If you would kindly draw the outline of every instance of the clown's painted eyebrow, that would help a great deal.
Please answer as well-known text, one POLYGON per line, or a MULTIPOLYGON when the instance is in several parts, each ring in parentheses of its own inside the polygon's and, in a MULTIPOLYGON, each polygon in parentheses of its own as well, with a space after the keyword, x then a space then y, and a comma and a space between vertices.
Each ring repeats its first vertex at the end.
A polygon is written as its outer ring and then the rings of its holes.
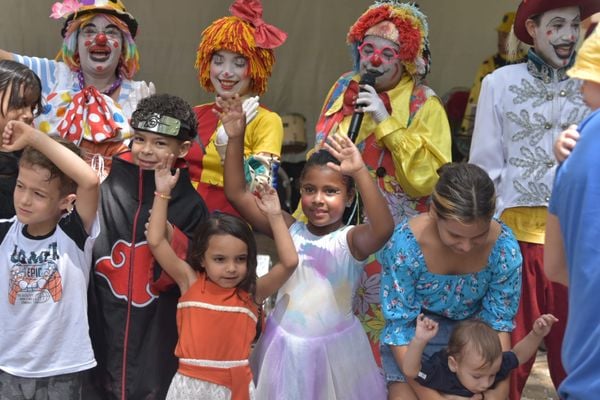
MULTIPOLYGON (((96 24, 90 21, 84 25, 82 25, 82 28, 92 27, 97 28, 96 24)), ((118 29, 120 30, 118 26, 114 24, 109 24, 105 26, 105 29, 110 28, 118 29)))
MULTIPOLYGON (((561 16, 557 16, 553 18, 547 23, 547 25, 558 24, 563 24, 567 22, 566 18, 561 16)), ((579 15, 575 17, 571 22, 575 22, 579 23, 580 21, 580 17, 579 15)))

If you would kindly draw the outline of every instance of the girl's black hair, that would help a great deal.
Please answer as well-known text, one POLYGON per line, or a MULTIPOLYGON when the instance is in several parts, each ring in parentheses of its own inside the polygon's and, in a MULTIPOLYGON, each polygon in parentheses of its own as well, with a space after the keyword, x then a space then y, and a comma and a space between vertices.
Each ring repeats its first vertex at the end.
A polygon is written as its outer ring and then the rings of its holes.
POLYGON ((5 101, 6 96, 10 96, 8 99, 8 106, 7 110, 24 108, 30 106, 34 117, 40 114, 43 108, 42 91, 42 86, 39 77, 30 69, 26 66, 13 60, 0 60, 0 115, 5 116, 4 111, 1 106, 5 101))
POLYGON ((205 273, 204 267, 202 266, 209 242, 211 237, 215 235, 231 235, 243 241, 247 246, 247 273, 245 277, 238 286, 238 289, 245 290, 254 297, 256 290, 257 270, 257 248, 255 238, 252 231, 247 223, 240 218, 232 215, 217 212, 212 214, 209 218, 198 225, 194 233, 187 259, 188 264, 198 271, 205 273))
MULTIPOLYGON (((309 158, 303 168, 300 177, 300 181, 302 181, 307 171, 312 167, 316 166, 321 167, 326 166, 329 161, 337 165, 340 165, 340 161, 338 160, 328 151, 324 149, 314 152, 309 158)), ((347 175, 343 175, 343 179, 346 185, 347 191, 350 194, 354 188, 354 179, 347 175)))

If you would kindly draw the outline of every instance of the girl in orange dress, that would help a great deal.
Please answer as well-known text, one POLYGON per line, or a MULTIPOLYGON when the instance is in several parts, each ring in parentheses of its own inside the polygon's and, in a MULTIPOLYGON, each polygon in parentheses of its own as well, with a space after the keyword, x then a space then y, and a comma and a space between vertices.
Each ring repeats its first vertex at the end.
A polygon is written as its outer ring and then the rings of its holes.
POLYGON ((217 213, 199 225, 190 246, 190 252, 187 260, 180 259, 173 250, 166 238, 167 208, 170 193, 179 176, 178 169, 173 176, 169 167, 175 159, 172 155, 169 160, 165 160, 155 172, 156 190, 147 236, 149 246, 156 260, 177 283, 181 292, 177 315, 179 339, 175 352, 179 360, 179 368, 170 386, 167 399, 247 400, 254 398, 254 388, 248 360, 252 342, 255 338, 257 325, 261 323, 259 308, 265 299, 276 292, 294 272, 298 262, 298 257, 281 211, 276 191, 269 186, 260 186, 257 204, 267 218, 274 233, 279 261, 268 273, 260 278, 256 275, 257 255, 255 239, 249 226, 238 217, 217 213))

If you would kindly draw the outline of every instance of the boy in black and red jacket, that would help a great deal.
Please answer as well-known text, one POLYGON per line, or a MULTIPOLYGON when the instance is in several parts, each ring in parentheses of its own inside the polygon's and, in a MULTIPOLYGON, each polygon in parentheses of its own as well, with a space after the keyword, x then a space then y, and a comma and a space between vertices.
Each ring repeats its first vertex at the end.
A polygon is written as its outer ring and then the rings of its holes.
POLYGON ((171 153, 178 157, 174 167, 180 169, 181 176, 171 195, 168 212, 172 244, 185 259, 188 239, 198 223, 206 218, 208 214, 205 204, 190 182, 186 164, 184 159, 197 132, 197 120, 189 104, 179 97, 163 94, 148 97, 142 100, 132 115, 131 125, 135 132, 131 142, 131 150, 114 156, 111 171, 101 186, 101 226, 103 234, 95 243, 93 255, 94 271, 90 292, 90 315, 91 335, 98 364, 92 379, 101 399, 164 399, 177 365, 174 349, 177 340, 176 309, 179 292, 170 278, 154 260, 146 242, 145 227, 155 195, 154 167, 171 153))

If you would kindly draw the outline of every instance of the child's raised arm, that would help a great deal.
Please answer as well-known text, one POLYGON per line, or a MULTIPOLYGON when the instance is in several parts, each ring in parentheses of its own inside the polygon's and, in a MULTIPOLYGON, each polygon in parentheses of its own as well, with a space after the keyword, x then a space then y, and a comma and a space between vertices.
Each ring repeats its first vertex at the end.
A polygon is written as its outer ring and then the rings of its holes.
POLYGON ((518 358, 520 364, 527 362, 536 352, 542 340, 550 331, 553 324, 559 320, 552 314, 543 314, 534 322, 532 331, 515 345, 512 350, 518 358))
POLYGON ((9 121, 5 127, 2 137, 2 148, 11 151, 21 150, 27 146, 31 146, 43 154, 65 174, 77 183, 76 202, 77 211, 84 225, 85 230, 89 234, 98 209, 99 195, 99 180, 95 171, 80 157, 75 153, 49 136, 21 121, 9 121))
POLYGON ((277 192, 271 187, 267 185, 261 185, 259 189, 257 204, 261 211, 265 214, 273 234, 277 251, 279 262, 272 267, 269 272, 257 281, 255 301, 260 304, 268 297, 276 292, 287 280, 292 275, 296 268, 298 263, 298 256, 292 239, 285 221, 283 217, 277 192))
POLYGON ((2 49, 0 49, 0 60, 13 60, 13 58, 14 58, 12 53, 2 49))
POLYGON ((355 181, 357 189, 362 199, 365 214, 369 222, 355 226, 348 234, 348 242, 351 252, 356 259, 363 260, 381 248, 391 236, 394 228, 393 219, 386 201, 367 169, 359 151, 351 140, 345 136, 339 135, 330 135, 324 147, 336 158, 341 162, 339 166, 332 163, 327 165, 346 175, 352 176, 355 181))
POLYGON ((437 334, 439 327, 437 322, 420 314, 416 320, 416 326, 415 335, 408 345, 403 359, 402 370, 405 376, 412 379, 416 378, 421 368, 421 361, 424 349, 429 341, 437 334))
POLYGON ((170 166, 174 163, 175 156, 172 154, 159 164, 155 170, 155 180, 156 188, 154 200, 150 218, 146 234, 148 244, 155 259, 161 266, 173 279, 178 284, 181 294, 184 294, 195 281, 197 277, 195 272, 187 262, 179 258, 170 245, 166 235, 167 225, 167 213, 171 192, 179 177, 179 169, 177 169, 175 175, 171 174, 170 166))
MULTIPOLYGON (((241 99, 237 95, 230 99, 217 98, 217 103, 222 111, 218 114, 229 138, 227 146, 224 164, 224 191, 227 198, 244 219, 255 229, 272 237, 274 236, 268 219, 258 205, 255 195, 247 190, 244 172, 244 136, 246 125, 241 99)), ((282 211, 283 218, 288 227, 295 221, 290 215, 282 211)))

